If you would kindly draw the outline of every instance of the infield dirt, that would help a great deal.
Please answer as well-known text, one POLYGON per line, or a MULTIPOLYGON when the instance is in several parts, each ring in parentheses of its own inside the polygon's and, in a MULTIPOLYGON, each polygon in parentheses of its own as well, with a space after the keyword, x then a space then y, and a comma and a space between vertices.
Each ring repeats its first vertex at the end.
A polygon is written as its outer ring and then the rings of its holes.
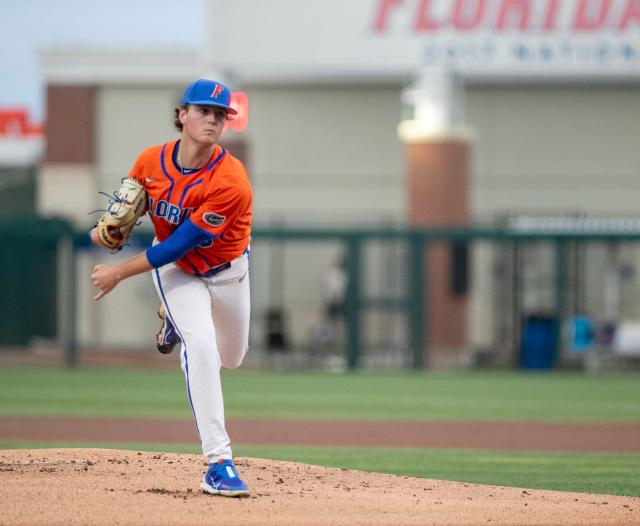
POLYGON ((206 466, 201 456, 97 449, 0 450, 0 524, 8 526, 23 525, 109 525, 120 524, 143 525, 231 524, 248 525, 505 525, 640 525, 640 498, 523 489, 452 482, 372 473, 253 458, 236 458, 236 465, 253 492, 250 498, 232 499, 201 493, 198 483, 206 466))

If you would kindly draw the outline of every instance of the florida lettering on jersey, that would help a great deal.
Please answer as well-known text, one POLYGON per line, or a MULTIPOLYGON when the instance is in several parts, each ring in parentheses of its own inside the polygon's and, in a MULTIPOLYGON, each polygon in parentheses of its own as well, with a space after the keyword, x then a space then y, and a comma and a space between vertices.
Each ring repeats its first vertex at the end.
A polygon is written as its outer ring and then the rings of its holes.
POLYGON ((184 270, 194 274, 201 274, 216 266, 236 258, 242 254, 249 244, 252 214, 252 190, 248 176, 242 163, 220 146, 216 146, 211 157, 205 166, 194 170, 181 170, 176 160, 180 141, 176 140, 163 145, 154 146, 143 150, 135 162, 130 175, 144 186, 148 196, 147 210, 153 224, 158 241, 162 242, 174 232, 185 220, 190 219, 195 226, 209 235, 209 239, 175 262, 184 270))
POLYGON ((148 213, 153 216, 163 218, 168 222, 175 225, 181 225, 190 215, 193 212, 194 208, 182 208, 167 201, 161 200, 157 203, 150 195, 148 198, 148 213))

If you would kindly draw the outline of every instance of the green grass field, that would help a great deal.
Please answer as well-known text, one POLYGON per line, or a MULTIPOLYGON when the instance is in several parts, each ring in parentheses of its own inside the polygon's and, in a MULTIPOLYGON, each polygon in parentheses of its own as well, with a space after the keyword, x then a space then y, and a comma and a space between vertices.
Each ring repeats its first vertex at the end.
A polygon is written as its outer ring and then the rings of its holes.
MULTIPOLYGON (((225 372, 224 382, 227 417, 238 418, 327 420, 342 419, 413 421, 440 420, 456 421, 485 420, 501 421, 640 422, 640 377, 631 375, 588 377, 576 374, 488 373, 412 373, 378 374, 262 373, 251 371, 225 372)), ((253 446, 239 445, 233 450, 236 454, 431 478, 524 487, 640 496, 640 453, 574 453, 493 451, 440 449, 253 446)), ((191 418, 184 391, 184 379, 179 371, 116 370, 92 369, 73 371, 58 369, 0 368, 0 415, 103 416, 174 418, 191 418)), ((0 448, 69 447, 101 447, 199 453, 194 436, 194 444, 180 446, 157 444, 95 444, 36 442, 0 442, 0 448)))
MULTIPOLYGON (((243 418, 324 420, 329 419, 390 420, 503 421, 640 422, 640 377, 632 375, 590 377, 574 374, 475 373, 381 374, 266 373, 250 371, 231 371, 223 375, 226 410, 228 417, 243 418)), ((191 414, 186 401, 184 379, 180 371, 165 371, 90 369, 82 370, 6 368, 0 370, 0 415, 98 416, 145 416, 163 418, 190 418, 191 414)))

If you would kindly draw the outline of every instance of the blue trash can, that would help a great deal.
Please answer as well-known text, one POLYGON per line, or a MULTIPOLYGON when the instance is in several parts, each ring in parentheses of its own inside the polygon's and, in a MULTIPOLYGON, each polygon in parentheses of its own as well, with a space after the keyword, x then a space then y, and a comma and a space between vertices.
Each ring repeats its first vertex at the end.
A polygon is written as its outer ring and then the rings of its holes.
POLYGON ((524 369, 551 369, 555 366, 557 337, 556 336, 557 326, 555 318, 547 315, 534 314, 527 317, 524 323, 521 342, 521 367, 524 369))

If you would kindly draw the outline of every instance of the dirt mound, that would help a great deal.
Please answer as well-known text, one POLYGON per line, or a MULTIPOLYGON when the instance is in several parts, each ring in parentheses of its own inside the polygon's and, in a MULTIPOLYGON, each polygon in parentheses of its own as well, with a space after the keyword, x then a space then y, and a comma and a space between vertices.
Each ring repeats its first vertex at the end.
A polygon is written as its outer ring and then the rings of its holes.
POLYGON ((521 489, 450 482, 313 466, 297 463, 238 457, 236 464, 252 491, 251 498, 232 499, 204 494, 199 490, 199 482, 206 465, 201 456, 97 449, 48 449, 44 450, 0 450, 0 524, 4 526, 57 524, 130 525, 196 524, 289 525, 467 525, 471 524, 586 525, 640 524, 640 498, 635 498, 521 489))

